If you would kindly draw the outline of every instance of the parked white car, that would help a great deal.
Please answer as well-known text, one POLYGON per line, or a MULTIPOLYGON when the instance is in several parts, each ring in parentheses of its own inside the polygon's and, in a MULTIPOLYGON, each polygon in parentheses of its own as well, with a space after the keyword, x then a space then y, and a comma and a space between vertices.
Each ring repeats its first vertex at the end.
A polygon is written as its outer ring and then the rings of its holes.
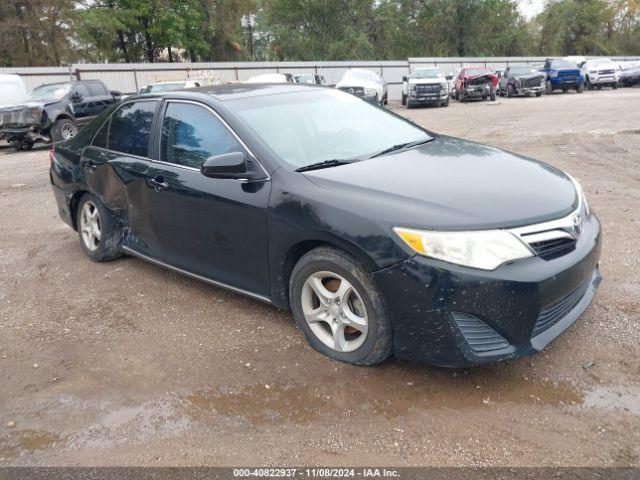
POLYGON ((620 77, 620 66, 607 58, 600 58, 596 59, 587 60, 580 65, 582 74, 585 78, 585 84, 587 89, 590 90, 595 88, 599 89, 604 86, 609 86, 613 88, 617 88, 620 77))
POLYGON ((407 76, 403 76, 402 93, 402 104, 407 106, 407 108, 420 104, 438 104, 441 106, 448 106, 450 92, 447 79, 441 70, 435 67, 416 69, 407 76))
MULTIPOLYGON (((29 96, 21 77, 17 75, 2 74, 0 77, 0 108, 8 107, 14 105, 20 104, 28 101, 29 96)), ((0 140, 3 139, 4 134, 0 134, 0 140)))
POLYGON ((143 88, 139 90, 139 94, 157 93, 160 92, 185 89, 199 87, 200 83, 196 81, 187 80, 185 81, 170 81, 158 82, 150 84, 143 88))
POLYGON ((245 83, 293 83, 294 79, 292 75, 287 73, 268 73, 254 76, 248 79, 245 83))
POLYGON ((363 69, 356 69, 354 68, 347 71, 342 78, 336 85, 336 88, 362 98, 369 102, 383 105, 387 104, 388 98, 388 93, 387 84, 383 78, 375 72, 363 69))
POLYGON ((17 75, 4 75, 0 75, 0 108, 16 104, 22 103, 28 99, 28 93, 23 82, 21 77, 17 75))

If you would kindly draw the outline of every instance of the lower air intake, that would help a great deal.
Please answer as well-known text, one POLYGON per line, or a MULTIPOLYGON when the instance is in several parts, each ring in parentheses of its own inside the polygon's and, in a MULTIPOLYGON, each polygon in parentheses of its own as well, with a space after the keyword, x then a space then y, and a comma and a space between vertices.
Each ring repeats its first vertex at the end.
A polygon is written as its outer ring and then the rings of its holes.
POLYGON ((473 316, 467 314, 456 312, 452 312, 452 316, 463 336, 470 347, 474 352, 481 353, 504 349, 510 346, 507 340, 481 320, 473 316))

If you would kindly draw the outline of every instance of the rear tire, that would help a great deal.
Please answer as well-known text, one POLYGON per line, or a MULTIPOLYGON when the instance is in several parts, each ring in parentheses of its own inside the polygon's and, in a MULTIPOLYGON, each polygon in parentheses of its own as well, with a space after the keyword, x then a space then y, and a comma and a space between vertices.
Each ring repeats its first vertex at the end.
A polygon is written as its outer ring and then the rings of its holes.
POLYGON ((121 229, 116 220, 108 209, 93 195, 85 193, 79 201, 76 210, 76 224, 81 246, 86 255, 94 262, 102 262, 114 260, 122 256, 120 248, 122 237, 121 229))
POLYGON ((365 269, 359 262, 343 251, 327 247, 320 247, 309 252, 302 257, 295 266, 291 275, 289 293, 292 312, 298 326, 312 347, 326 356, 344 362, 359 365, 375 365, 387 359, 392 352, 393 340, 393 332, 382 297, 371 280, 365 269))

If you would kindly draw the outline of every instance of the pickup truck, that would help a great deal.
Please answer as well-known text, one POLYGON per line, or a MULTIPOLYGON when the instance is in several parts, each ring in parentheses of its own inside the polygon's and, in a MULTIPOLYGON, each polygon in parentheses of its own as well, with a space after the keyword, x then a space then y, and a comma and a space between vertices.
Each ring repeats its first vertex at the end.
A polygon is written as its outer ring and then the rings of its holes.
POLYGON ((585 83, 584 78, 577 64, 572 61, 564 59, 547 59, 541 71, 545 73, 546 77, 545 93, 550 94, 554 91, 559 90, 566 92, 570 89, 574 89, 578 93, 583 93, 585 83))
POLYGON ((103 111, 120 100, 120 92, 110 92, 100 80, 86 80, 42 85, 34 89, 25 102, 0 109, 0 132, 16 150, 30 150, 36 142, 50 142, 54 143, 71 138, 78 132, 80 128, 87 124, 103 111))
POLYGON ((581 71, 586 81, 586 90, 599 89, 605 86, 609 86, 616 90, 620 77, 620 67, 608 58, 600 58, 587 60, 581 65, 581 71))
POLYGON ((415 105, 422 104, 437 104, 444 107, 449 106, 449 87, 448 80, 440 69, 436 67, 416 69, 407 76, 403 76, 402 93, 402 104, 410 108, 415 105))

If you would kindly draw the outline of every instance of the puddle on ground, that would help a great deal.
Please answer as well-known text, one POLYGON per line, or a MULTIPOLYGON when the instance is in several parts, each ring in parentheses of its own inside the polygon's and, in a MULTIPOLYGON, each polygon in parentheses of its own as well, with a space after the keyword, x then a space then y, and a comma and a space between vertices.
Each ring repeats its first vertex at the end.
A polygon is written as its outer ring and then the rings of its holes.
POLYGON ((215 421, 216 416, 229 416, 247 421, 253 425, 271 425, 288 423, 303 424, 320 418, 339 417, 353 417, 363 414, 375 414, 390 419, 415 411, 434 409, 487 408, 505 402, 544 405, 577 404, 583 401, 582 394, 568 384, 518 378, 494 378, 488 382, 473 379, 473 375, 454 377, 449 373, 425 376, 413 381, 401 381, 389 371, 379 375, 353 373, 349 376, 328 385, 327 381, 316 384, 299 383, 285 384, 258 385, 227 391, 204 390, 184 396, 186 413, 193 420, 205 423, 215 421))
POLYGON ((5 435, 0 438, 0 458, 10 459, 18 457, 22 451, 37 451, 45 449, 60 443, 65 443, 65 439, 52 432, 27 429, 10 431, 5 435))
POLYGON ((640 415, 640 387, 636 386, 632 387, 613 387, 603 386, 594 389, 586 394, 583 404, 586 407, 595 407, 613 411, 627 411, 635 415, 640 415))

